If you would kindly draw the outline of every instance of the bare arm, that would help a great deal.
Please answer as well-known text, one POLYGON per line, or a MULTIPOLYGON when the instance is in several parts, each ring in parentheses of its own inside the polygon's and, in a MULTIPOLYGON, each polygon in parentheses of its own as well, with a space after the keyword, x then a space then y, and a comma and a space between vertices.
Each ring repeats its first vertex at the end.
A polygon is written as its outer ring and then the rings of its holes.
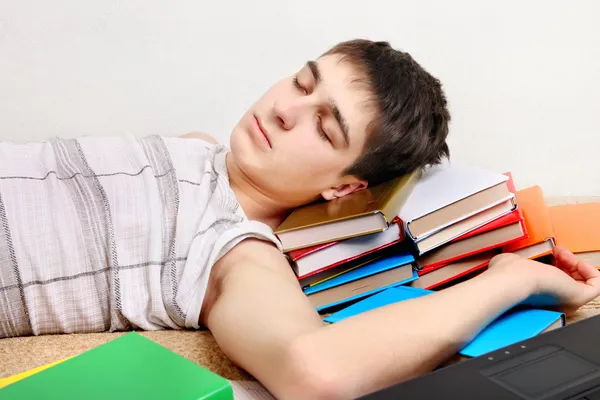
MULTIPOLYGON (((470 280, 430 295, 380 308, 331 325, 325 325, 301 290, 286 260, 274 247, 256 240, 246 240, 239 245, 216 265, 211 278, 211 286, 202 318, 225 353, 236 363, 251 373, 279 398, 353 398, 431 370, 453 355, 488 323, 504 311, 525 299, 537 290, 538 279, 534 279, 539 264, 510 266, 517 261, 512 257, 503 258, 497 266, 470 280)), ((575 296, 580 290, 575 281, 557 268, 545 265, 539 268, 556 270, 576 286, 571 287, 552 271, 549 275, 560 297, 575 296)), ((599 292, 597 284, 584 295, 593 299, 599 292)), ((574 303, 584 303, 585 299, 572 298, 574 303)))

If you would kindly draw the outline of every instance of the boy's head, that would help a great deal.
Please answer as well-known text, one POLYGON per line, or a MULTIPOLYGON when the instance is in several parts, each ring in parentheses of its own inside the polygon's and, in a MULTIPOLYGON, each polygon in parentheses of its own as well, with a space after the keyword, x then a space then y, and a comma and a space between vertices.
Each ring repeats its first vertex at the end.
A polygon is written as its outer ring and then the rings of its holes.
POLYGON ((449 155, 446 139, 450 117, 440 82, 424 70, 409 54, 395 50, 386 42, 374 42, 366 40, 354 40, 338 44, 314 61, 310 61, 294 74, 276 83, 242 118, 234 129, 231 138, 231 148, 234 161, 248 178, 267 196, 285 205, 293 207, 322 198, 329 200, 438 162, 449 155))

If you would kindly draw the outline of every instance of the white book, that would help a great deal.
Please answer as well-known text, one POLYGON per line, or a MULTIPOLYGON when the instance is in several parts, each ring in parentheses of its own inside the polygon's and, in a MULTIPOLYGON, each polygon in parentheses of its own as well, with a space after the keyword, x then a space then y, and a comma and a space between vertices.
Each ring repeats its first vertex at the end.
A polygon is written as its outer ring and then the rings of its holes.
MULTIPOLYGON (((406 235, 417 242, 437 232, 432 230, 423 235, 413 235, 410 228, 413 222, 443 208, 467 198, 475 194, 503 183, 510 179, 506 175, 468 164, 459 162, 446 162, 426 169, 398 214, 404 224, 406 235)), ((486 204, 483 208, 472 210, 471 214, 463 214, 457 219, 448 222, 442 226, 437 226, 438 230, 459 222, 501 202, 486 204)), ((515 194, 508 193, 501 201, 510 200, 515 194)))
POLYGON ((357 237, 341 241, 333 245, 308 254, 300 258, 293 263, 293 268, 297 276, 300 278, 333 265, 381 248, 392 243, 400 240, 401 234, 399 225, 394 223, 385 231, 357 237))

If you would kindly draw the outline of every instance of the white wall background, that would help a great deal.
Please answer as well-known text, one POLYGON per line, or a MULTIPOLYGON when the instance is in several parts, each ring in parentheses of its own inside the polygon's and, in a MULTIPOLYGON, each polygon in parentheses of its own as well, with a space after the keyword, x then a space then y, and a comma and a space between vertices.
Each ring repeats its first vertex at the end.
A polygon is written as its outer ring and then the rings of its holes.
POLYGON ((0 139, 16 141, 38 140, 57 135, 71 137, 79 135, 120 133, 177 135, 194 130, 204 131, 227 143, 230 129, 244 110, 276 80, 298 68, 307 58, 313 58, 338 41, 358 37, 390 41, 396 47, 410 52, 419 62, 444 82, 453 115, 450 142, 453 157, 502 172, 512 170, 518 187, 540 184, 547 195, 600 195, 600 2, 596 0, 558 1, 443 1, 285 1, 109 0, 97 1, 65 0, 0 0, 0 139))

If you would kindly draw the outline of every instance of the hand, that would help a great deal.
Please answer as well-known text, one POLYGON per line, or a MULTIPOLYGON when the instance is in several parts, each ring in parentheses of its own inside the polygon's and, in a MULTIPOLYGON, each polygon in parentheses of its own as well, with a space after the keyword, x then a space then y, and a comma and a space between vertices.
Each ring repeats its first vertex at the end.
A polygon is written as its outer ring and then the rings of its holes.
POLYGON ((562 247, 556 246, 553 252, 555 262, 554 266, 523 258, 513 254, 502 254, 493 258, 490 262, 489 268, 490 272, 505 272, 516 275, 520 279, 525 279, 531 282, 531 296, 523 303, 528 304, 535 304, 539 306, 555 306, 558 310, 568 313, 574 312, 580 307, 600 295, 600 271, 590 264, 577 258, 574 254, 562 247))

